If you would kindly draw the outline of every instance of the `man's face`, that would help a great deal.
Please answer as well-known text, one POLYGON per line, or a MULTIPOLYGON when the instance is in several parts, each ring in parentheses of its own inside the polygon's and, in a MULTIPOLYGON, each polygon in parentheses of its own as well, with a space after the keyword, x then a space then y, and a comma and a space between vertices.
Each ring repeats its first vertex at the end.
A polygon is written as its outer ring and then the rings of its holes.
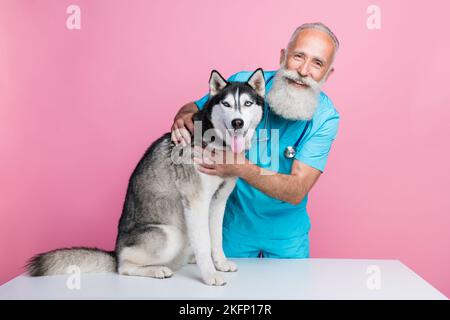
POLYGON ((266 99, 270 106, 272 111, 285 119, 296 120, 311 120, 318 105, 318 99, 323 84, 332 71, 332 64, 333 56, 335 51, 333 42, 327 34, 319 30, 313 29, 306 29, 298 33, 296 39, 290 44, 286 55, 284 50, 281 51, 280 63, 282 67, 276 73, 271 90, 267 94, 266 99))
MULTIPOLYGON (((284 64, 284 68, 291 71, 295 71, 302 77, 309 77, 317 82, 326 81, 326 79, 333 71, 331 67, 335 50, 333 42, 329 36, 322 31, 315 29, 305 29, 298 33, 296 38, 287 49, 287 56, 285 49, 281 49, 280 64, 284 64)), ((294 86, 300 88, 306 87, 306 85, 292 81, 288 82, 294 86)))

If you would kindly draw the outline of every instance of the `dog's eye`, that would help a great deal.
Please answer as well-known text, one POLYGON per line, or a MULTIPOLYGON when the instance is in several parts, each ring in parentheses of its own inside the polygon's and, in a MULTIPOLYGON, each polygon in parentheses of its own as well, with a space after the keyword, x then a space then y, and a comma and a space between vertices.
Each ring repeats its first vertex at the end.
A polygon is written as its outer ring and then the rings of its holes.
POLYGON ((253 103, 252 101, 247 101, 243 104, 247 107, 248 107, 254 104, 253 103))
POLYGON ((224 107, 230 107, 230 104, 228 102, 224 101, 221 102, 224 107))

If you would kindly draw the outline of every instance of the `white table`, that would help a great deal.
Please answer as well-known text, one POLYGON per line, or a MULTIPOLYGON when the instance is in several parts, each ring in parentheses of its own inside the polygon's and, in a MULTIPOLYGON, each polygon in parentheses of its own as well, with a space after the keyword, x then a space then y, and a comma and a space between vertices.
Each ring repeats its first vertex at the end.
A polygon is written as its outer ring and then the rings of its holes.
POLYGON ((274 299, 448 299, 398 260, 309 259, 265 259, 231 259, 238 264, 239 271, 235 273, 224 273, 228 285, 220 287, 208 287, 201 282, 199 270, 196 265, 187 265, 170 278, 164 280, 140 277, 120 276, 116 274, 82 274, 80 278, 80 289, 73 288, 76 283, 72 281, 72 290, 68 288, 67 283, 70 275, 39 277, 34 278, 22 275, 0 286, 0 299, 193 299, 225 299, 245 299, 265 300, 274 299))

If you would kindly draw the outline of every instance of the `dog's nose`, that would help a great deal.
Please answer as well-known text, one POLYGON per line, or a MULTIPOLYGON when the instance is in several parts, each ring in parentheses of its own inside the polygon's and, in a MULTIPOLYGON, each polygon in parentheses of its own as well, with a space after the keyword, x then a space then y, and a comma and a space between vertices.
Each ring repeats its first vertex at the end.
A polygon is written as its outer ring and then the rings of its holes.
POLYGON ((241 129, 244 125, 244 123, 243 119, 233 119, 231 123, 233 128, 237 130, 237 129, 241 129))

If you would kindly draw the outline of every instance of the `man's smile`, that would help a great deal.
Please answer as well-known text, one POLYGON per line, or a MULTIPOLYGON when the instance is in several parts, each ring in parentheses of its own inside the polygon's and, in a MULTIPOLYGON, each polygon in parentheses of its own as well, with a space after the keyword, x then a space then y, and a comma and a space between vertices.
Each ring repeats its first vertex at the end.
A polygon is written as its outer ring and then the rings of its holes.
POLYGON ((289 84, 293 85, 297 87, 304 88, 309 88, 309 85, 306 84, 300 81, 294 80, 290 78, 286 78, 289 84))

